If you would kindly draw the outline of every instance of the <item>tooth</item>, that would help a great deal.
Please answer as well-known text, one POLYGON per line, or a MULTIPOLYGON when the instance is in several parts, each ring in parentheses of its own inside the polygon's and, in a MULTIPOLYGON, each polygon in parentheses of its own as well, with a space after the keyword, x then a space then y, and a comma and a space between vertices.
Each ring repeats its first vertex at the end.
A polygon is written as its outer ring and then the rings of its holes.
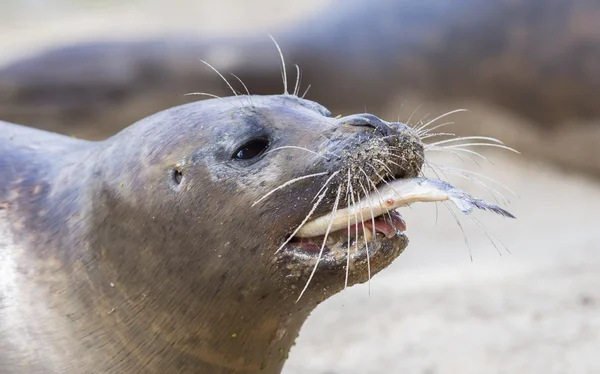
POLYGON ((367 242, 371 241, 373 237, 372 231, 368 228, 365 227, 364 230, 364 237, 367 242))

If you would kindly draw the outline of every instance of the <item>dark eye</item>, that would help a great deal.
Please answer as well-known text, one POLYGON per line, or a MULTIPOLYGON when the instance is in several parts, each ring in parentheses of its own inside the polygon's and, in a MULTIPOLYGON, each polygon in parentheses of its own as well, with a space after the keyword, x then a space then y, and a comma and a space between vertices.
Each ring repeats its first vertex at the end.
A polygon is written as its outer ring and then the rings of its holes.
POLYGON ((269 144, 267 140, 263 139, 255 139, 248 142, 238 149, 234 154, 233 158, 239 160, 248 160, 256 157, 260 155, 268 148, 269 144))

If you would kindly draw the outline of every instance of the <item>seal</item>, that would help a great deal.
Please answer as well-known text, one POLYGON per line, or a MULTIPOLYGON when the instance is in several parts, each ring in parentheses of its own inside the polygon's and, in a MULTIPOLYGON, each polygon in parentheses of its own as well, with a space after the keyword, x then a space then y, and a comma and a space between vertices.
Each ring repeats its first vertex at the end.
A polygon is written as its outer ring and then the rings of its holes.
MULTIPOLYGON (((304 321, 315 306, 348 285, 364 282, 390 264, 408 245, 403 218, 391 211, 385 220, 357 200, 373 195, 383 183, 392 186, 382 192, 387 205, 397 207, 401 202, 389 202, 394 183, 402 183, 413 201, 426 150, 417 131, 401 123, 387 122, 367 113, 336 118, 322 105, 289 94, 266 96, 242 96, 204 100, 165 110, 142 120, 104 141, 86 141, 10 123, 0 123, 0 290, 0 373, 113 373, 136 372, 159 373, 279 373, 304 321), (333 217, 325 226, 320 221, 329 214, 349 220, 346 229, 332 228, 333 217), (372 216, 350 222, 348 207, 356 205, 372 216)), ((433 191, 450 190, 445 185, 426 183, 429 202, 433 191)), ((459 193, 447 192, 452 199, 464 199, 459 193)), ((473 205, 489 210, 486 204, 473 200, 473 205)))
MULTIPOLYGON (((147 118, 102 142, 89 142, 2 122, 0 160, 2 215, 11 228, 3 227, 2 270, 0 361, 3 373, 44 372, 179 372, 232 373, 279 372, 303 321, 317 304, 344 287, 342 268, 347 260, 326 252, 310 285, 298 303, 298 292, 317 258, 314 251, 300 249, 301 243, 290 242, 275 256, 276 250, 313 207, 312 200, 335 170, 339 170, 356 152, 333 158, 343 150, 363 149, 365 161, 379 156, 365 146, 375 142, 407 162, 388 165, 394 176, 415 177, 420 171, 424 149, 418 138, 402 124, 387 124, 369 114, 335 119, 319 104, 289 95, 208 100, 177 107, 147 118), (252 207, 253 203, 284 182, 314 174, 280 190, 252 207)), ((369 248, 370 271, 375 274, 398 256, 408 243, 405 236, 375 240, 369 248)), ((366 248, 355 251, 349 284, 365 281, 367 272, 366 248)), ((330 211, 337 195, 325 194, 314 215, 330 211)), ((330 179, 330 193, 342 185, 344 177, 330 179)), ((364 170, 375 181, 375 171, 364 170)))

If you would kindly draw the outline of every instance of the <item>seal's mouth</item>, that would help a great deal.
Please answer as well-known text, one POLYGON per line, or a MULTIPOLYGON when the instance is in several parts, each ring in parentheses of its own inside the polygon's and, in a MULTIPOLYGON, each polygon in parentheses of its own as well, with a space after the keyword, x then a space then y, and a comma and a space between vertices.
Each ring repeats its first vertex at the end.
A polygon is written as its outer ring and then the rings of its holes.
POLYGON ((309 220, 296 231, 293 238, 284 248, 286 252, 291 253, 302 263, 312 266, 319 260, 318 267, 333 268, 365 260, 370 261, 370 270, 377 271, 385 267, 402 252, 407 245, 408 240, 404 233, 407 226, 398 210, 417 202, 429 202, 452 201, 463 213, 468 214, 475 208, 491 211, 501 215, 514 218, 510 213, 495 205, 473 197, 444 181, 425 178, 397 179, 377 186, 377 189, 359 201, 325 215, 309 220))
POLYGON ((373 271, 378 271, 376 264, 383 262, 381 268, 385 267, 404 250, 408 243, 408 239, 405 234, 407 227, 406 223, 399 211, 401 207, 408 205, 408 201, 397 198, 400 191, 396 188, 404 185, 403 179, 379 184, 377 190, 359 201, 331 213, 318 217, 307 222, 296 232, 293 238, 285 247, 285 251, 293 253, 297 259, 309 266, 314 266, 315 262, 320 257, 319 267, 328 268, 344 267, 359 262, 369 261, 373 271))
MULTIPOLYGON (((302 237, 297 235, 292 243, 296 244, 303 250, 309 252, 319 252, 324 241, 326 246, 333 245, 337 243, 346 243, 351 242, 353 238, 361 237, 368 243, 383 237, 390 239, 403 234, 406 229, 406 223, 400 213, 396 210, 392 210, 378 216, 361 217, 357 217, 353 220, 348 220, 348 226, 342 229, 332 231, 326 236, 325 234, 321 235, 302 237), (358 219, 358 223, 350 222, 358 219)), ((331 214, 323 217, 330 218, 331 214)))

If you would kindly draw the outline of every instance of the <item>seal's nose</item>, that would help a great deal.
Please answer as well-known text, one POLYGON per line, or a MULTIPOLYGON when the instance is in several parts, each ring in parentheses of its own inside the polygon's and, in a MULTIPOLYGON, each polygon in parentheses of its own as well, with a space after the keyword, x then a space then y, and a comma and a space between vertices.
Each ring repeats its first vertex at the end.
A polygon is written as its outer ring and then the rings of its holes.
POLYGON ((343 125, 363 127, 373 128, 377 132, 384 136, 389 136, 395 134, 396 130, 387 122, 383 120, 372 114, 365 113, 363 114, 357 114, 341 118, 339 120, 343 125))

